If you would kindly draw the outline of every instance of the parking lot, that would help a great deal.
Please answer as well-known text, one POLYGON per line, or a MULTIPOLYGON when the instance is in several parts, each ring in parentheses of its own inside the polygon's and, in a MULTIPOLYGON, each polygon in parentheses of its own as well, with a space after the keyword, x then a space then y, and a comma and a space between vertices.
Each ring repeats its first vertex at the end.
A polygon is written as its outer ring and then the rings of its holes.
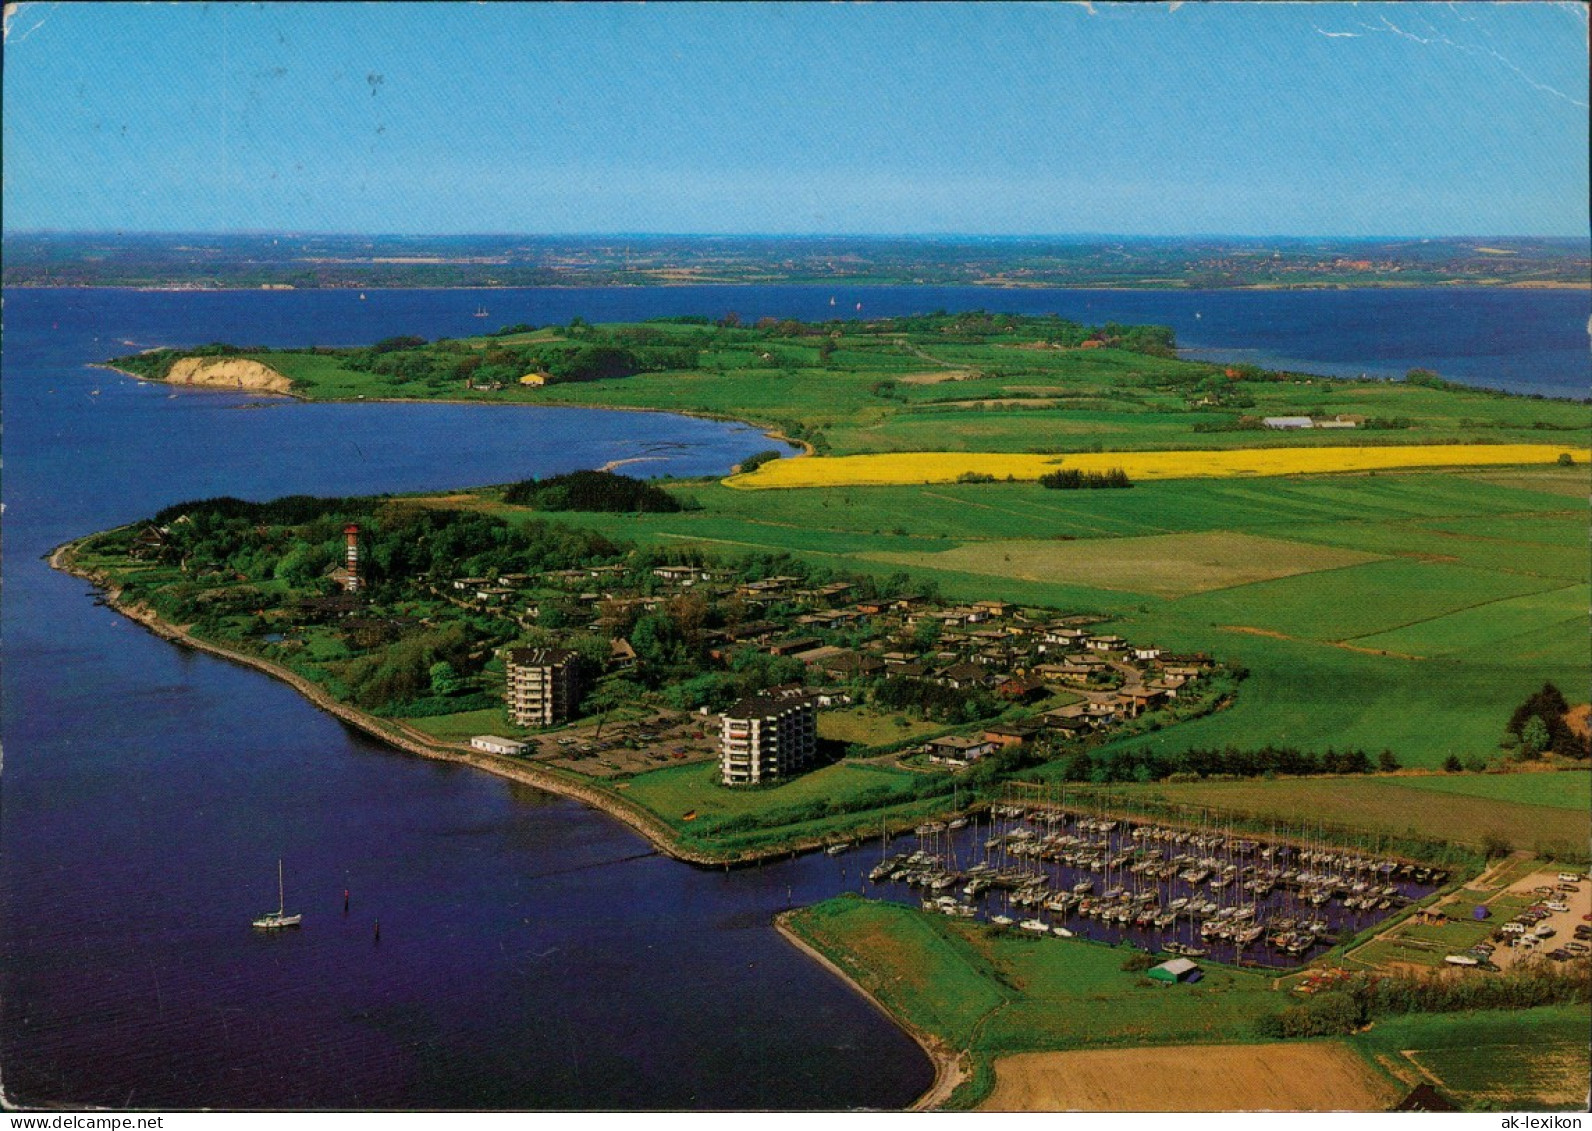
POLYGON ((533 755, 538 761, 598 778, 632 775, 668 766, 717 758, 716 720, 684 712, 662 711, 631 719, 610 721, 599 729, 595 724, 571 729, 537 739, 537 753, 533 755))
POLYGON ((1527 957, 1540 954, 1559 959, 1592 953, 1592 887, 1583 874, 1572 884, 1555 871, 1533 873, 1508 888, 1512 894, 1537 896, 1535 902, 1510 921, 1497 923, 1490 942, 1496 947, 1490 961, 1501 969, 1506 969, 1527 957))

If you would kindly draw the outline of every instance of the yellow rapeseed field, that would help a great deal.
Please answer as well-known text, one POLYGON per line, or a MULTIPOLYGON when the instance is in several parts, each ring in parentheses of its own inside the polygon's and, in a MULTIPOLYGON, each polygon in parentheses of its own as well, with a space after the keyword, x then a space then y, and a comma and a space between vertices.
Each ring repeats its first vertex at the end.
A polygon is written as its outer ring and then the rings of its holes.
POLYGON ((1210 477, 1257 477, 1417 468, 1552 464, 1565 452, 1584 465, 1592 455, 1592 449, 1540 444, 1505 445, 1429 445, 1082 453, 1063 456, 1015 453, 938 452, 889 453, 773 460, 748 474, 729 477, 725 484, 748 489, 949 483, 968 473, 1030 481, 1059 467, 1098 472, 1120 467, 1134 481, 1210 477))

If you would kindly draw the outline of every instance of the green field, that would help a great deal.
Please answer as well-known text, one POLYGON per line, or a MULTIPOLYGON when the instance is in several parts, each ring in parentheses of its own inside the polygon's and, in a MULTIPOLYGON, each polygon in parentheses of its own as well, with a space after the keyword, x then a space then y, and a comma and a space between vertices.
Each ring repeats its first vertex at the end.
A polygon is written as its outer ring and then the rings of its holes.
POLYGON ((1112 786, 1125 797, 1156 797, 1168 802, 1274 821, 1281 827, 1310 832, 1316 821, 1362 831, 1368 843, 1379 837, 1434 839, 1481 847, 1490 836, 1517 848, 1539 848, 1550 855, 1559 852, 1572 859, 1585 858, 1588 829, 1589 775, 1580 771, 1510 775, 1437 775, 1422 777, 1332 777, 1238 781, 1212 781, 1112 786), (1452 789, 1442 788, 1445 782, 1457 783, 1452 789), (1524 784, 1513 787, 1501 784, 1517 781, 1524 784), (1555 783, 1562 793, 1551 797, 1555 783))
POLYGON ((1409 1085, 1427 1079, 1466 1110, 1577 1110, 1585 1107, 1589 1070, 1587 1037, 1592 1018, 1587 1006, 1547 1006, 1519 1011, 1490 1010, 1456 1014, 1417 1014, 1380 1020, 1368 1030, 1347 1040, 1381 1069, 1409 1085))
POLYGON ((1260 537, 1243 533, 1202 532, 1198 533, 1119 538, 1101 538, 1064 542, 1029 540, 973 543, 936 554, 875 553, 869 558, 895 565, 917 566, 1043 582, 1069 582, 1167 597, 1249 585, 1259 581, 1359 564, 1374 559, 1359 552, 1260 537))
POLYGON ((921 740, 947 729, 943 724, 910 718, 904 715, 881 714, 865 706, 823 711, 818 718, 817 727, 819 738, 870 747, 891 745, 911 740, 921 740))
POLYGON ((1592 811, 1592 773, 1578 772, 1494 774, 1453 774, 1399 777, 1396 784, 1405 787, 1528 805, 1570 810, 1585 815, 1592 811))
MULTIPOLYGON (((790 826, 780 831, 793 835, 822 835, 825 831, 861 827, 878 832, 878 807, 904 806, 915 802, 914 788, 925 783, 924 776, 912 772, 844 761, 807 773, 777 786, 728 790, 717 784, 719 769, 716 762, 670 767, 638 775, 620 786, 627 799, 650 810, 679 831, 690 836, 708 836, 730 819, 751 816, 789 816, 790 826), (874 815, 822 811, 826 805, 842 806, 866 798, 874 799, 874 815), (805 815, 815 805, 818 815, 805 815)), ((726 834, 726 842, 737 838, 726 834)))
POLYGON ((791 927, 907 1022, 974 1054, 974 1088, 958 1095, 958 1105, 976 1102, 993 1058, 1014 1052, 1253 1039, 1255 1019, 1286 1004, 1265 975, 1213 968, 1199 985, 1163 987, 1121 967, 1135 951, 1058 938, 1034 938, 934 916, 895 904, 840 897, 794 913, 791 927))

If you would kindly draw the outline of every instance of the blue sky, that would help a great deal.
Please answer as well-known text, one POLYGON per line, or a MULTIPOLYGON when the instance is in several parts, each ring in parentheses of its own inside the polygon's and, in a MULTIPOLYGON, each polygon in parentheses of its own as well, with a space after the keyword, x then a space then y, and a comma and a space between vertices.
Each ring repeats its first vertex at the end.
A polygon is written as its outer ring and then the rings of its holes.
POLYGON ((1435 235, 1584 235, 1587 230, 1587 12, 1581 4, 1509 4, 654 4, 23 4, 8 23, 4 75, 4 222, 7 230, 635 233, 1435 235))

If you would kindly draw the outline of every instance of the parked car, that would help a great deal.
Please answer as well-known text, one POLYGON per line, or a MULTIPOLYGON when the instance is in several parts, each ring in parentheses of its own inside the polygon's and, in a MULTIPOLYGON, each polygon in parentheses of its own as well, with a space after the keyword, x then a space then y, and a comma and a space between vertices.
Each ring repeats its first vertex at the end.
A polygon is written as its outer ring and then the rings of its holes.
POLYGON ((1549 910, 1554 912, 1563 913, 1569 910, 1568 904, 1561 901, 1553 901, 1547 905, 1549 910))
POLYGON ((1574 873, 1562 872, 1557 875, 1558 880, 1562 883, 1579 884, 1581 877, 1574 873))
POLYGON ((1547 926, 1539 926, 1533 931, 1534 936, 1540 939, 1548 939, 1554 937, 1557 933, 1554 928, 1547 926))
POLYGON ((1575 954, 1585 954, 1592 952, 1592 948, 1585 943, 1581 942, 1572 942, 1564 944, 1564 949, 1575 954))

